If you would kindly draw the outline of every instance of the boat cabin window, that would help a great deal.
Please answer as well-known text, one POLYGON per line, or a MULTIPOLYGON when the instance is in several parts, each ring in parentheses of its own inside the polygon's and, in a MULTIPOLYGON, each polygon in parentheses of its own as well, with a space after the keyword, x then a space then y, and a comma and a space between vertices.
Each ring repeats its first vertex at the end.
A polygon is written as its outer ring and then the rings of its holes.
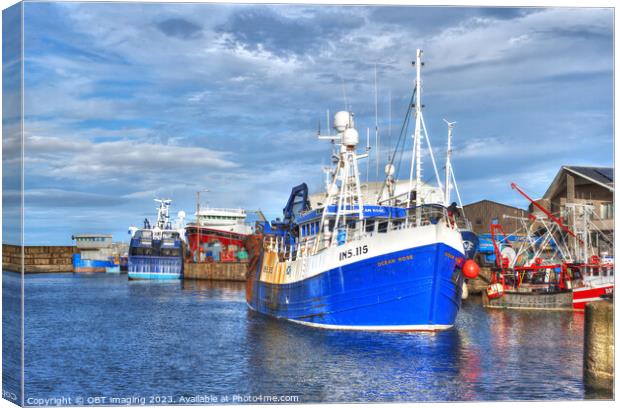
POLYGON ((368 220, 366 221, 365 232, 368 232, 366 233, 374 232, 375 228, 375 221, 373 220, 368 220))
POLYGON ((153 255, 153 249, 151 248, 132 248, 131 253, 132 251, 132 255, 137 256, 149 256, 153 255))
POLYGON ((378 224, 378 232, 381 233, 386 233, 388 228, 388 221, 383 221, 378 224))
POLYGON ((180 254, 180 249, 178 248, 162 248, 161 251, 161 256, 174 257, 179 256, 180 254))

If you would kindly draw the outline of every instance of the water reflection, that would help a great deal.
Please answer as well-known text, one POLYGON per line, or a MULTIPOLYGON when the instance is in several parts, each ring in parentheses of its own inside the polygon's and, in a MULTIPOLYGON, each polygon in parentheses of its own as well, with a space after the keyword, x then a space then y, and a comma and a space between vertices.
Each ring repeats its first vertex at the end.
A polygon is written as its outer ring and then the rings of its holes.
POLYGON ((245 302, 245 282, 223 281, 195 280, 182 280, 182 290, 193 295, 199 300, 203 301, 211 299, 216 299, 228 301, 241 301, 245 302))
MULTIPOLYGON (((356 401, 369 400, 394 401, 415 399, 420 400, 439 400, 452 399, 460 394, 458 387, 460 372, 468 360, 462 353, 461 334, 457 329, 438 333, 390 333, 333 331, 319 330, 262 316, 254 312, 248 312, 247 337, 254 345, 250 359, 251 377, 268 379, 269 391, 285 390, 292 377, 300 379, 305 401, 356 401)), ((264 380, 260 385, 264 389, 264 380)))
POLYGON ((394 333, 331 331, 312 328, 260 315, 246 308, 243 282, 183 281, 168 282, 128 281, 126 276, 76 276, 69 274, 27 278, 26 364, 26 389, 40 397, 61 393, 67 395, 94 393, 147 395, 164 392, 180 395, 211 394, 298 395, 301 402, 454 401, 536 399, 578 399, 601 396, 584 393, 582 381, 583 314, 531 311, 484 310, 476 297, 464 304, 454 329, 436 333, 394 333), (57 327, 64 327, 65 334, 58 336, 57 327))

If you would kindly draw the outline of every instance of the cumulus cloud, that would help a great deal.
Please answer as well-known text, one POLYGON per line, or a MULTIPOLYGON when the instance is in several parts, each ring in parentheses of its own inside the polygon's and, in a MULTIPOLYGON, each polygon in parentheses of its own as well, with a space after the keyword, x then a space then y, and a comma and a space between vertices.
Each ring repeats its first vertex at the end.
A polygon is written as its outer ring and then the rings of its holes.
POLYGON ((214 151, 206 148, 165 145, 125 140, 94 143, 86 140, 76 141, 55 137, 42 137, 32 136, 25 141, 29 147, 25 162, 37 162, 41 156, 46 156, 45 165, 40 168, 47 175, 61 179, 84 180, 100 180, 107 177, 116 179, 139 180, 146 175, 166 180, 170 177, 166 173, 186 174, 200 169, 205 172, 212 168, 225 169, 236 168, 238 164, 230 160, 231 153, 214 151))

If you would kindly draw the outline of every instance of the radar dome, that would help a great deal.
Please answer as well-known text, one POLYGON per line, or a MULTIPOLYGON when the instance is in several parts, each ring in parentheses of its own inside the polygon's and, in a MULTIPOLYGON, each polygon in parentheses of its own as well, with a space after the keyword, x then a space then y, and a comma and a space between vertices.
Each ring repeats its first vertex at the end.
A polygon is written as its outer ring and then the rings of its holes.
POLYGON ((346 128, 350 128, 354 127, 353 116, 350 112, 346 111, 338 111, 334 116, 334 128, 339 132, 344 132, 346 128))
POLYGON ((385 167, 385 174, 388 176, 393 176, 395 172, 395 169, 393 164, 387 164, 385 167))
POLYGON ((347 128, 344 132, 342 136, 342 141, 343 145, 348 146, 356 146, 359 142, 359 135, 357 131, 353 128, 347 128))
POLYGON ((180 219, 185 219, 186 215, 185 211, 182 211, 182 210, 177 213, 177 217, 180 219))

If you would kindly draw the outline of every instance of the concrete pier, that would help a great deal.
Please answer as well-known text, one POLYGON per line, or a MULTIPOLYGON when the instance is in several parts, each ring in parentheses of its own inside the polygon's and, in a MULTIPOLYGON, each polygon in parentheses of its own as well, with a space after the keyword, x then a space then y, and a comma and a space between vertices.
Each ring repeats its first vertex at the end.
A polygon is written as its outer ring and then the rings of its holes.
MULTIPOLYGON (((69 272, 73 272, 72 259, 72 255, 77 252, 76 248, 72 246, 24 246, 24 269, 25 273, 48 273, 69 272)), ((22 247, 17 245, 2 244, 2 268, 7 271, 22 272, 22 247)))
POLYGON ((247 262, 235 262, 225 263, 221 262, 215 263, 194 263, 186 262, 184 265, 184 279, 210 280, 225 281, 245 281, 246 279, 247 262))
POLYGON ((583 374, 586 389, 613 392, 614 374, 614 338, 613 315, 613 302, 605 300, 590 303, 586 305, 585 312, 584 335, 584 365, 583 374))

